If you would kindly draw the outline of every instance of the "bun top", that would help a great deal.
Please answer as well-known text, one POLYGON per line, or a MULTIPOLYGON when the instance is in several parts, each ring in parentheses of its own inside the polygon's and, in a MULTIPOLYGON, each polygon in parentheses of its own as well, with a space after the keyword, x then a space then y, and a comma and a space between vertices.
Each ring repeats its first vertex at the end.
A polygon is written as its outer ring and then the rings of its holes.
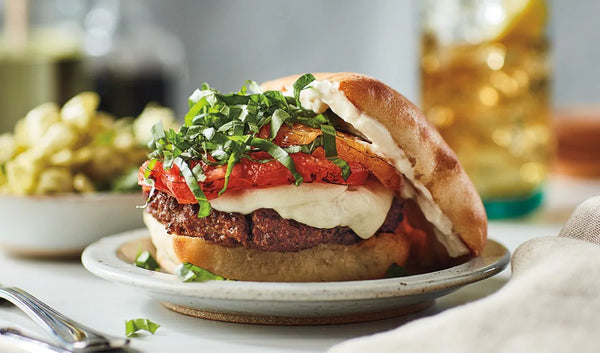
MULTIPOLYGON (((300 99, 304 108, 322 112, 328 108, 363 134, 371 142, 369 146, 372 151, 382 156, 404 176, 408 183, 399 191, 402 197, 415 199, 428 221, 433 224, 439 241, 444 244, 450 256, 456 257, 470 253, 475 256, 479 255, 485 245, 487 234, 487 218, 481 200, 472 183, 459 163, 457 157, 417 107, 397 91, 369 76, 353 73, 320 73, 314 75, 316 79, 301 94, 300 99)), ((288 91, 299 75, 294 75, 263 83, 262 89, 288 91)))

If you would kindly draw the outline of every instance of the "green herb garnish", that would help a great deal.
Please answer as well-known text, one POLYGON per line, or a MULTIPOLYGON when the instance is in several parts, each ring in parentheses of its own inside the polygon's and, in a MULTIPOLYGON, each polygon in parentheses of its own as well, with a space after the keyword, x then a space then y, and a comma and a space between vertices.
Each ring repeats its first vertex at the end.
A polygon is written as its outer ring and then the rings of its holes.
POLYGON ((300 92, 304 89, 313 81, 315 81, 315 77, 312 74, 308 73, 304 75, 300 77, 299 77, 293 85, 294 93, 294 97, 296 101, 297 104, 300 105, 300 92))
POLYGON ((139 253, 136 257, 134 264, 138 267, 153 271, 157 270, 160 267, 156 260, 153 257, 149 251, 144 251, 139 253))
POLYGON ((336 133, 335 128, 329 125, 321 124, 321 130, 323 134, 323 145, 327 159, 329 160, 341 168, 342 172, 342 176, 344 180, 347 180, 350 175, 351 171, 349 166, 347 162, 337 156, 337 151, 335 139, 336 133))
POLYGON ((175 273, 181 281, 186 282, 202 282, 210 280, 226 280, 224 277, 214 274, 207 270, 201 268, 190 263, 184 263, 179 265, 175 271, 175 273))
POLYGON ((129 337, 141 330, 144 330, 151 333, 153 335, 160 326, 160 325, 149 320, 149 319, 140 318, 136 319, 129 320, 125 322, 125 326, 126 336, 129 337))
POLYGON ((403 267, 395 263, 393 263, 388 269, 385 274, 385 278, 404 277, 410 275, 410 273, 403 267))
POLYGON ((200 187, 198 183, 198 179, 189 167, 179 156, 174 159, 174 163, 179 167, 181 175, 183 176, 188 186, 194 195, 199 205, 198 217, 206 217, 210 212, 210 205, 207 198, 200 187))
POLYGON ((280 91, 259 92, 259 86, 253 81, 247 81, 238 93, 223 94, 204 84, 189 97, 189 110, 185 117, 185 122, 178 132, 171 130, 165 131, 159 123, 152 128, 153 140, 149 143, 151 160, 162 160, 163 168, 169 169, 176 164, 199 205, 198 217, 206 217, 210 212, 210 205, 199 184, 206 178, 200 163, 192 167, 191 161, 200 161, 210 166, 226 165, 223 188, 219 191, 219 195, 226 191, 233 168, 242 158, 252 159, 250 153, 260 151, 268 153, 272 159, 260 161, 265 162, 275 160, 283 164, 292 173, 295 185, 301 184, 303 179, 296 169, 290 153, 311 153, 318 147, 324 147, 326 158, 342 169, 342 177, 347 180, 351 172, 347 162, 337 156, 336 143, 336 116, 330 111, 321 114, 302 108, 299 100, 301 91, 308 88, 315 78, 312 74, 304 74, 293 85, 293 97, 284 96, 280 91), (297 123, 320 129, 323 134, 309 144, 282 148, 273 142, 280 128, 285 124, 290 125, 297 123), (263 126, 268 126, 270 130, 269 136, 257 137, 263 126))

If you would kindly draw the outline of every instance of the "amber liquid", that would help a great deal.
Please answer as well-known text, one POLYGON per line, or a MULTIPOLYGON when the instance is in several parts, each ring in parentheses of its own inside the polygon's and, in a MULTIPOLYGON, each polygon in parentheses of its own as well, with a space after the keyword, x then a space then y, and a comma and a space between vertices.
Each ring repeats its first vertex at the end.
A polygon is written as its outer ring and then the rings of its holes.
POLYGON ((421 80, 422 106, 426 115, 434 124, 457 155, 462 165, 474 183, 483 200, 513 199, 538 193, 547 175, 553 141, 550 128, 549 101, 549 78, 548 45, 544 40, 503 43, 488 43, 476 45, 441 46, 432 36, 424 35, 421 45, 421 80))

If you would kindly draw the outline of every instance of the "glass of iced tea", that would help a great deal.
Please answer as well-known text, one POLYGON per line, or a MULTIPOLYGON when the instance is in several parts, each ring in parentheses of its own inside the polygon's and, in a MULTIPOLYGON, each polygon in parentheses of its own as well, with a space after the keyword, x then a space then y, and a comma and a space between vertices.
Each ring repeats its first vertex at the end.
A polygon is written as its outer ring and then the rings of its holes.
POLYGON ((541 204, 543 197, 543 185, 548 172, 553 143, 550 124, 550 83, 549 45, 545 35, 547 8, 545 0, 432 0, 424 5, 420 63, 422 107, 426 115, 453 149, 482 197, 489 218, 513 217, 529 213, 541 204))

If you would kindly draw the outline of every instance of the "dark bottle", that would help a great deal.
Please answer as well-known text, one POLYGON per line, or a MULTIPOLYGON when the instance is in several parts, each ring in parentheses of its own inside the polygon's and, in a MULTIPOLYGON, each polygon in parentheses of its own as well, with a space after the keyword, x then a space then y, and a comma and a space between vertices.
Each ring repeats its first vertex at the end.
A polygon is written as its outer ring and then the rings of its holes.
POLYGON ((146 3, 138 0, 116 1, 99 0, 94 2, 84 21, 85 33, 85 50, 90 59, 90 73, 93 90, 97 91, 101 98, 100 109, 119 117, 139 115, 148 102, 154 102, 174 109, 173 93, 176 85, 184 76, 186 69, 183 46, 177 38, 155 24, 146 3))

